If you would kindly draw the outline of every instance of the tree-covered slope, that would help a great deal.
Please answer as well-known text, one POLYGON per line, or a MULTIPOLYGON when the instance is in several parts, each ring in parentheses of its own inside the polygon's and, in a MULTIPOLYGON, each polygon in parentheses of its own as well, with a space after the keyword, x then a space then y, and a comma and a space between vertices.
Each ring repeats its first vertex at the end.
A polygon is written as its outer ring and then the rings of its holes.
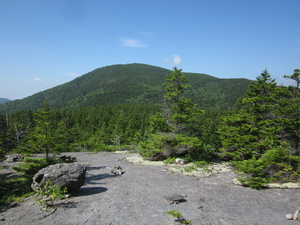
MULTIPOLYGON (((115 65, 99 68, 75 79, 69 82, 41 92, 20 100, 16 100, 8 103, 10 112, 24 110, 36 110, 42 103, 46 99, 51 107, 56 109, 65 108, 70 108, 105 105, 131 104, 160 103, 162 99, 163 93, 162 83, 164 83, 164 77, 171 71, 166 69, 158 67, 142 64, 129 64, 125 65, 115 65)), ((209 75, 194 73, 185 73, 189 81, 192 86, 189 92, 187 92, 187 96, 200 106, 204 108, 224 108, 232 106, 238 98, 245 94, 250 81, 246 79, 220 79, 209 75)), ((5 106, 0 106, 0 112, 3 112, 5 106)))
POLYGON ((11 100, 4 98, 0 98, 0 104, 3 103, 11 101, 11 100))

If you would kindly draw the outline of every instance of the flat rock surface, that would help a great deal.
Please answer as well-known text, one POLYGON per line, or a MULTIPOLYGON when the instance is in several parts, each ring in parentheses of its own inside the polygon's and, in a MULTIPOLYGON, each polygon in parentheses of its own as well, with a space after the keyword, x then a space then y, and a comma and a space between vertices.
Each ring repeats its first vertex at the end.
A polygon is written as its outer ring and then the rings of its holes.
POLYGON ((300 205, 300 194, 298 189, 277 189, 255 190, 235 185, 230 182, 236 175, 232 172, 226 172, 206 177, 188 176, 184 174, 171 172, 170 165, 146 165, 134 164, 123 159, 137 155, 126 153, 121 154, 101 152, 96 154, 86 153, 68 153, 67 155, 76 156, 78 163, 88 165, 85 185, 72 194, 71 198, 63 200, 55 210, 42 211, 36 201, 31 197, 22 202, 18 206, 10 208, 0 213, 0 224, 24 225, 33 224, 82 225, 80 224, 101 225, 162 225, 175 224, 173 218, 165 212, 176 209, 193 224, 231 225, 254 224, 268 225, 299 224, 299 222, 286 220, 286 214, 294 212, 300 205), (185 201, 170 206, 163 197, 177 193, 187 196, 185 201), (123 168, 124 174, 120 175, 113 175, 109 172, 118 165, 123 168))

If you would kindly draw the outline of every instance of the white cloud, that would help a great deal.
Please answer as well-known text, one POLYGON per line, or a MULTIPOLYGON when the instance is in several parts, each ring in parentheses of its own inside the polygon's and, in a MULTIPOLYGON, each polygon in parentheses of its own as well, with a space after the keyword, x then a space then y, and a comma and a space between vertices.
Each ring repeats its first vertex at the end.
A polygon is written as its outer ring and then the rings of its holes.
POLYGON ((78 74, 76 73, 67 73, 64 75, 69 76, 78 76, 78 74))
POLYGON ((148 46, 141 41, 142 40, 132 39, 124 39, 120 40, 120 45, 126 47, 142 48, 143 48, 148 46))
POLYGON ((163 62, 170 64, 174 66, 177 66, 181 64, 182 60, 182 58, 178 55, 172 55, 171 57, 163 59, 163 62))
POLYGON ((42 79, 40 78, 33 78, 33 80, 38 81, 42 81, 42 79))
POLYGON ((175 66, 176 66, 181 64, 182 60, 182 58, 181 57, 177 55, 173 55, 172 58, 173 56, 172 61, 175 66))

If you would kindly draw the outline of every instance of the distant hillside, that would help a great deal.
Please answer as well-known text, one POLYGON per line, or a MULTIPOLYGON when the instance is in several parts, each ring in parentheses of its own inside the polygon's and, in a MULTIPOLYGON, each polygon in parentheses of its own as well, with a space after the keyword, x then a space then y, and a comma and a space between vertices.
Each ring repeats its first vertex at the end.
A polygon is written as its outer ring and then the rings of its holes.
MULTIPOLYGON (((16 100, 8 103, 9 111, 30 110, 34 110, 38 108, 45 99, 46 99, 51 107, 55 109, 105 105, 130 104, 160 103, 163 95, 163 89, 162 85, 165 81, 164 77, 172 71, 163 68, 142 64, 128 64, 126 65, 115 65, 99 68, 69 82, 35 94, 29 97, 20 100, 16 100)), ((243 79, 220 79, 206 74, 188 73, 184 72, 192 86, 187 93, 187 97, 191 98, 194 102, 205 108, 215 108, 222 109, 227 108, 235 104, 236 100, 243 95, 244 95, 251 80, 243 79)), ((0 112, 4 110, 0 105, 0 112)))
POLYGON ((0 104, 3 103, 11 101, 12 100, 10 100, 6 98, 0 98, 0 104))

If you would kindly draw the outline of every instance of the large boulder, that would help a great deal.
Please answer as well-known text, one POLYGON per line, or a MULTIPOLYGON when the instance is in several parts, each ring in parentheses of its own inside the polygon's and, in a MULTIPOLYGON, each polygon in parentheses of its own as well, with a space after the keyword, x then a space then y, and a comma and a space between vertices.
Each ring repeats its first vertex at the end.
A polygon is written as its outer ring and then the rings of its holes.
POLYGON ((32 184, 31 186, 33 190, 37 190, 37 188, 44 186, 47 180, 50 180, 53 185, 57 185, 62 189, 66 187, 68 192, 70 192, 78 189, 82 186, 84 185, 85 181, 86 167, 84 165, 71 163, 60 163, 62 164, 58 164, 47 166, 49 167, 44 168, 39 171, 34 175, 32 184))

